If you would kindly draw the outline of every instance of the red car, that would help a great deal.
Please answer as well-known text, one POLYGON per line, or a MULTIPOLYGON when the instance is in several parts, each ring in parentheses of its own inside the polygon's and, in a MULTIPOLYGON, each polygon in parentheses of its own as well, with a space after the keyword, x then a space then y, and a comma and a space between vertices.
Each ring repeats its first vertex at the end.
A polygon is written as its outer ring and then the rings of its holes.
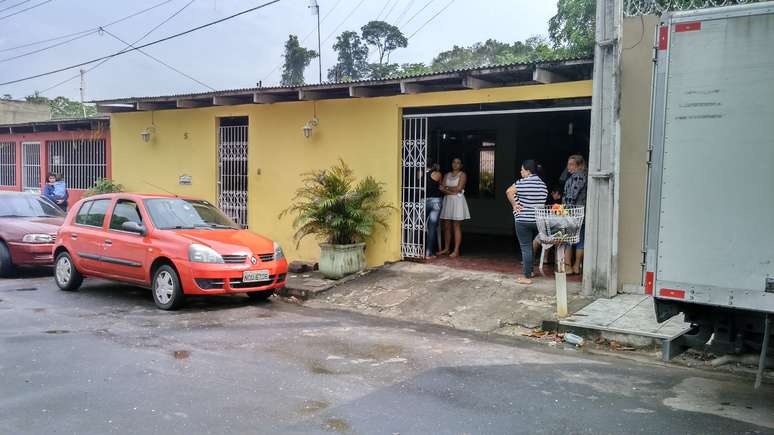
POLYGON ((0 192, 0 276, 9 276, 16 266, 28 266, 51 265, 53 261, 52 254, 57 231, 64 221, 64 212, 52 202, 33 193, 10 192, 0 192))
POLYGON ((60 289, 68 291, 77 290, 84 276, 104 278, 133 284, 151 289, 155 303, 160 309, 171 310, 180 307, 186 295, 205 295, 245 293, 252 299, 266 299, 285 284, 288 265, 281 248, 276 242, 242 229, 208 201, 171 196, 116 193, 84 198, 72 206, 59 233, 54 251, 55 261, 55 280, 60 289))

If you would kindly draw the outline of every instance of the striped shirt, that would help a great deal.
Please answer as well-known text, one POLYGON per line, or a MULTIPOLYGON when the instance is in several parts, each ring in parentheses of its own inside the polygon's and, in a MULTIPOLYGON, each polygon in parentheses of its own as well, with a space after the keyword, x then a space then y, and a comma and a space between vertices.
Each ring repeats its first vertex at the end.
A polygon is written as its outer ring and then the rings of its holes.
POLYGON ((516 192, 516 201, 522 206, 522 210, 518 214, 514 212, 516 222, 535 222, 535 209, 539 207, 544 207, 546 202, 548 193, 546 185, 538 176, 534 174, 515 182, 516 192))

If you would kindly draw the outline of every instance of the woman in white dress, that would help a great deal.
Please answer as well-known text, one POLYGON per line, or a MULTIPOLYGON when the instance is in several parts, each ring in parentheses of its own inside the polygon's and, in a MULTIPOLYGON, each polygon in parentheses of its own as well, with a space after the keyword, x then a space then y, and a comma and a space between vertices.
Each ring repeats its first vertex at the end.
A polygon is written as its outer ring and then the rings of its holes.
POLYGON ((451 252, 450 257, 459 257, 462 238, 461 225, 462 221, 470 219, 470 215, 466 199, 464 193, 467 177, 463 170, 462 160, 458 158, 454 158, 452 162, 452 171, 445 175, 440 190, 445 196, 443 201, 443 205, 440 217, 444 223, 445 235, 444 243, 445 247, 438 255, 444 255, 449 254, 451 248, 452 234, 452 229, 454 234, 454 250, 451 252))

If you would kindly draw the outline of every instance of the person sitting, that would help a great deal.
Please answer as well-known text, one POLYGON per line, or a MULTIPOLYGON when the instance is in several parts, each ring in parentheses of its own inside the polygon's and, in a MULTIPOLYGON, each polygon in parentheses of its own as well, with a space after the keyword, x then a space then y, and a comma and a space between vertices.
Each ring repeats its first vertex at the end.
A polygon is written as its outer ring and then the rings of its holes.
POLYGON ((63 210, 66 211, 68 206, 68 201, 69 195, 67 189, 67 185, 65 181, 57 176, 56 174, 50 173, 47 178, 47 182, 44 189, 43 196, 53 202, 63 210))

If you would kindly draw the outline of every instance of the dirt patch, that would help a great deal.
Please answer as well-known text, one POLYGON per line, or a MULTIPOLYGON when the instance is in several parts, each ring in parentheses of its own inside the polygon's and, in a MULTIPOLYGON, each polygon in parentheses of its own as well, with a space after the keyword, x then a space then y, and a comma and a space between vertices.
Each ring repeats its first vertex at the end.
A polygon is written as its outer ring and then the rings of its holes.
POLYGON ((338 418, 330 418, 323 423, 322 428, 329 431, 333 431, 341 433, 345 433, 351 431, 351 425, 345 420, 338 418))
POLYGON ((337 372, 326 367, 318 361, 312 361, 305 364, 308 370, 315 374, 324 375, 330 375, 337 374, 337 372))

